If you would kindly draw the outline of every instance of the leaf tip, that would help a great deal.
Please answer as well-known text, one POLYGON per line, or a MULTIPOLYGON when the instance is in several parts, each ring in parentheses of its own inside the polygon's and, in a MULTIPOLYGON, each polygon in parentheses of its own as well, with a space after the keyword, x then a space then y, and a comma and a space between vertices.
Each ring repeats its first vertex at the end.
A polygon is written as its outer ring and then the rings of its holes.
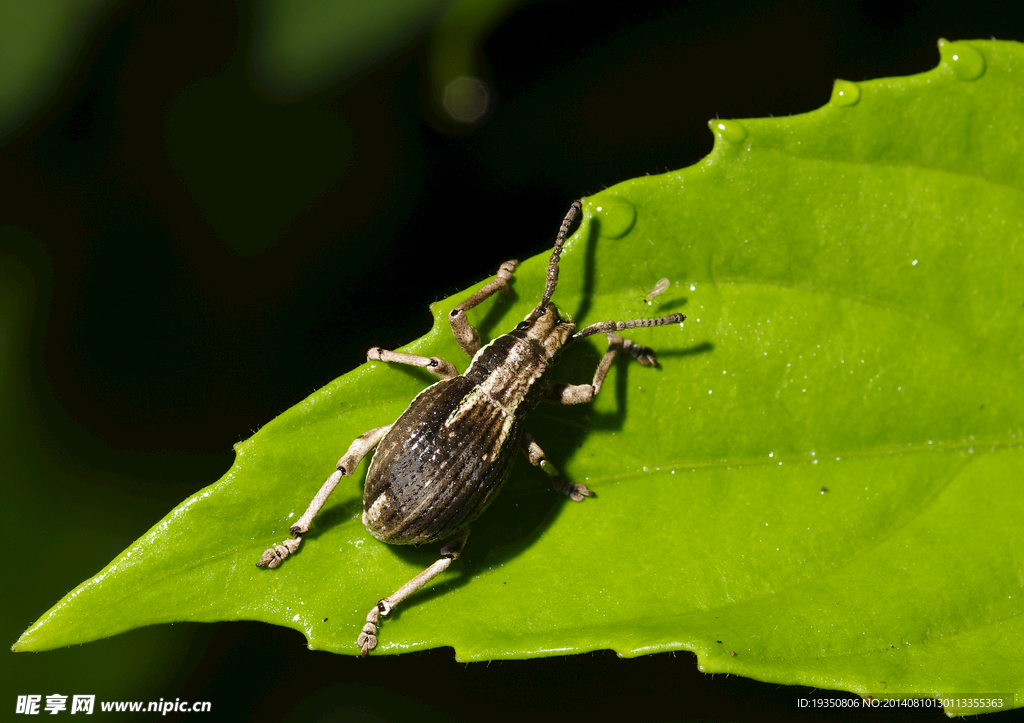
POLYGON ((33 628, 30 628, 25 631, 11 647, 10 650, 15 653, 24 652, 31 652, 37 648, 32 645, 33 638, 30 634, 33 628))

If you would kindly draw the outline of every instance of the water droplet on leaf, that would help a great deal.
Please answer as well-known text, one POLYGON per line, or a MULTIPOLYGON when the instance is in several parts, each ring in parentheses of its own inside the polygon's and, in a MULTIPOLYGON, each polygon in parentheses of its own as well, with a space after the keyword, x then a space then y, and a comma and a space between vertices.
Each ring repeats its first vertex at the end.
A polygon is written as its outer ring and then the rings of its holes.
POLYGON ((636 220, 636 209, 630 201, 619 197, 609 196, 601 199, 601 205, 595 208, 595 217, 598 221, 598 232, 601 237, 612 239, 618 239, 626 235, 632 228, 636 220))
POLYGON ((747 131, 738 121, 724 120, 713 120, 709 122, 709 126, 715 135, 730 143, 734 144, 739 143, 746 139, 747 135, 747 131))
POLYGON ((979 78, 985 73, 985 63, 984 56, 976 49, 962 42, 950 42, 942 38, 939 42, 940 53, 943 60, 960 80, 971 81, 979 78))
POLYGON ((841 106, 851 106, 856 104, 860 98, 860 87, 855 83, 844 80, 836 80, 834 84, 831 103, 841 106))

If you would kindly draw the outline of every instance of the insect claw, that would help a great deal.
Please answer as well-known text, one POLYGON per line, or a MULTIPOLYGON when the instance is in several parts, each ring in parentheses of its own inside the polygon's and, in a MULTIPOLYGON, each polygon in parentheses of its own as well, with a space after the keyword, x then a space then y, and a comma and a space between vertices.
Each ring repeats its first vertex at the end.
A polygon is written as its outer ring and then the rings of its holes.
POLYGON ((501 265, 497 274, 498 279, 506 282, 500 289, 501 293, 505 294, 508 290, 507 280, 511 279, 513 270, 517 267, 519 263, 518 260, 511 260, 505 262, 501 265))
POLYGON ((641 365, 657 367, 658 363, 656 359, 654 351, 650 348, 634 343, 627 338, 623 343, 623 350, 627 353, 635 358, 641 365))
POLYGON ((297 536, 293 539, 286 540, 281 544, 265 550, 260 561, 256 563, 257 567, 264 568, 274 569, 278 567, 288 555, 294 553, 298 548, 301 542, 301 537, 297 536))
POLYGON ((373 607, 366 617, 366 623, 363 627, 361 632, 357 638, 356 644, 361 648, 361 657, 366 657, 369 651, 373 650, 377 645, 377 639, 376 635, 379 618, 379 604, 373 607))
POLYGON ((367 623, 358 637, 356 642, 361 650, 360 657, 366 657, 369 652, 377 647, 376 627, 367 623))
POLYGON ((565 483, 568 489, 566 493, 572 501, 581 502, 586 497, 596 497, 595 493, 582 484, 573 484, 565 483))
POLYGON ((264 567, 268 567, 272 569, 276 568, 280 564, 280 560, 277 557, 275 550, 273 548, 269 548, 264 551, 261 560, 256 563, 257 567, 263 568, 264 567))

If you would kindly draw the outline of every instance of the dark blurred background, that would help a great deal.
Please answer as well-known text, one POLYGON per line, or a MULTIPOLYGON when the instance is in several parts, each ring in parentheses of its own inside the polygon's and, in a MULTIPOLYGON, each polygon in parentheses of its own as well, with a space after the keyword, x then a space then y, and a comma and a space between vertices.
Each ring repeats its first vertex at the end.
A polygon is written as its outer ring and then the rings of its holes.
MULTIPOLYGON (((937 39, 1024 39, 1024 7, 1018 2, 651 2, 612 6, 567 2, 381 2, 375 11, 328 0, 3 2, 0 7, 0 470, 8 503, 2 626, 9 644, 64 594, 98 570, 185 497, 219 478, 232 463, 231 446, 317 388, 363 361, 367 347, 402 345, 429 329, 428 304, 493 273, 500 261, 546 250, 570 201, 627 179, 693 165, 712 149, 708 119, 797 114, 827 103, 834 78, 858 80, 923 72, 938 64, 937 39)), ((301 634, 259 623, 153 627, 73 649, 36 654, 4 654, 2 709, 13 710, 17 694, 92 693, 106 700, 210 700, 217 720, 457 720, 615 716, 643 720, 732 720, 801 714, 796 699, 842 695, 700 674, 689 652, 620 660, 611 652, 528 661, 458 665, 449 649, 364 661, 306 650, 301 634)), ((898 712, 901 719, 943 720, 941 712, 898 712)), ((832 718, 888 717, 839 709, 832 718)))

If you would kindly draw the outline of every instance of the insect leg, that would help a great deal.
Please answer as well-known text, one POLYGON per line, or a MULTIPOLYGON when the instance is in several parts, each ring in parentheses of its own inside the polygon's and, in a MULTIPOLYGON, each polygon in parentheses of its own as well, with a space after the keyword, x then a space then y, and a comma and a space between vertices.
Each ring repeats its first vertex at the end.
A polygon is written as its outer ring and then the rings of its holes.
POLYGON ((342 476, 350 476, 361 459, 378 444, 392 425, 388 425, 370 430, 354 440, 346 453, 337 464, 337 470, 325 481, 305 512, 289 530, 293 537, 264 551, 262 559, 256 563, 258 567, 276 568, 288 555, 296 552, 302 540, 302 535, 306 534, 313 520, 320 511, 339 482, 342 476))
POLYGON ((371 609, 366 618, 366 623, 357 639, 356 643, 361 649, 361 655, 365 657, 368 652, 377 646, 377 629, 381 615, 386 616, 391 613, 395 606, 420 589, 448 567, 461 553, 469 534, 468 527, 441 549, 441 557, 428 568, 414 577, 389 596, 381 600, 371 609))
POLYGON ((645 347, 640 347, 614 333, 606 333, 609 345, 596 370, 592 383, 583 385, 553 384, 549 386, 542 397, 544 401, 558 404, 569 405, 589 403, 599 391, 617 353, 621 350, 631 351, 634 347, 648 351, 645 347))
POLYGON ((385 350, 378 347, 374 347, 367 351, 367 358, 371 361, 381 361, 391 363, 398 363, 425 368, 429 372, 442 379, 447 379, 458 375, 456 368, 449 362, 438 357, 429 357, 385 350))
POLYGON ((468 322, 466 311, 473 308, 498 291, 506 294, 508 287, 508 281, 511 277, 514 269, 518 264, 518 260, 511 260, 502 264, 497 273, 497 278, 489 283, 449 312, 449 322, 454 336, 461 349, 470 357, 474 356, 480 347, 480 339, 479 332, 468 322))
POLYGON ((581 501, 586 497, 596 497, 595 493, 591 491, 583 484, 575 484, 563 479, 555 466, 548 461, 543 450, 535 441, 530 434, 524 432, 522 439, 523 452, 532 465, 539 467, 548 475, 555 490, 561 492, 574 501, 581 501))

